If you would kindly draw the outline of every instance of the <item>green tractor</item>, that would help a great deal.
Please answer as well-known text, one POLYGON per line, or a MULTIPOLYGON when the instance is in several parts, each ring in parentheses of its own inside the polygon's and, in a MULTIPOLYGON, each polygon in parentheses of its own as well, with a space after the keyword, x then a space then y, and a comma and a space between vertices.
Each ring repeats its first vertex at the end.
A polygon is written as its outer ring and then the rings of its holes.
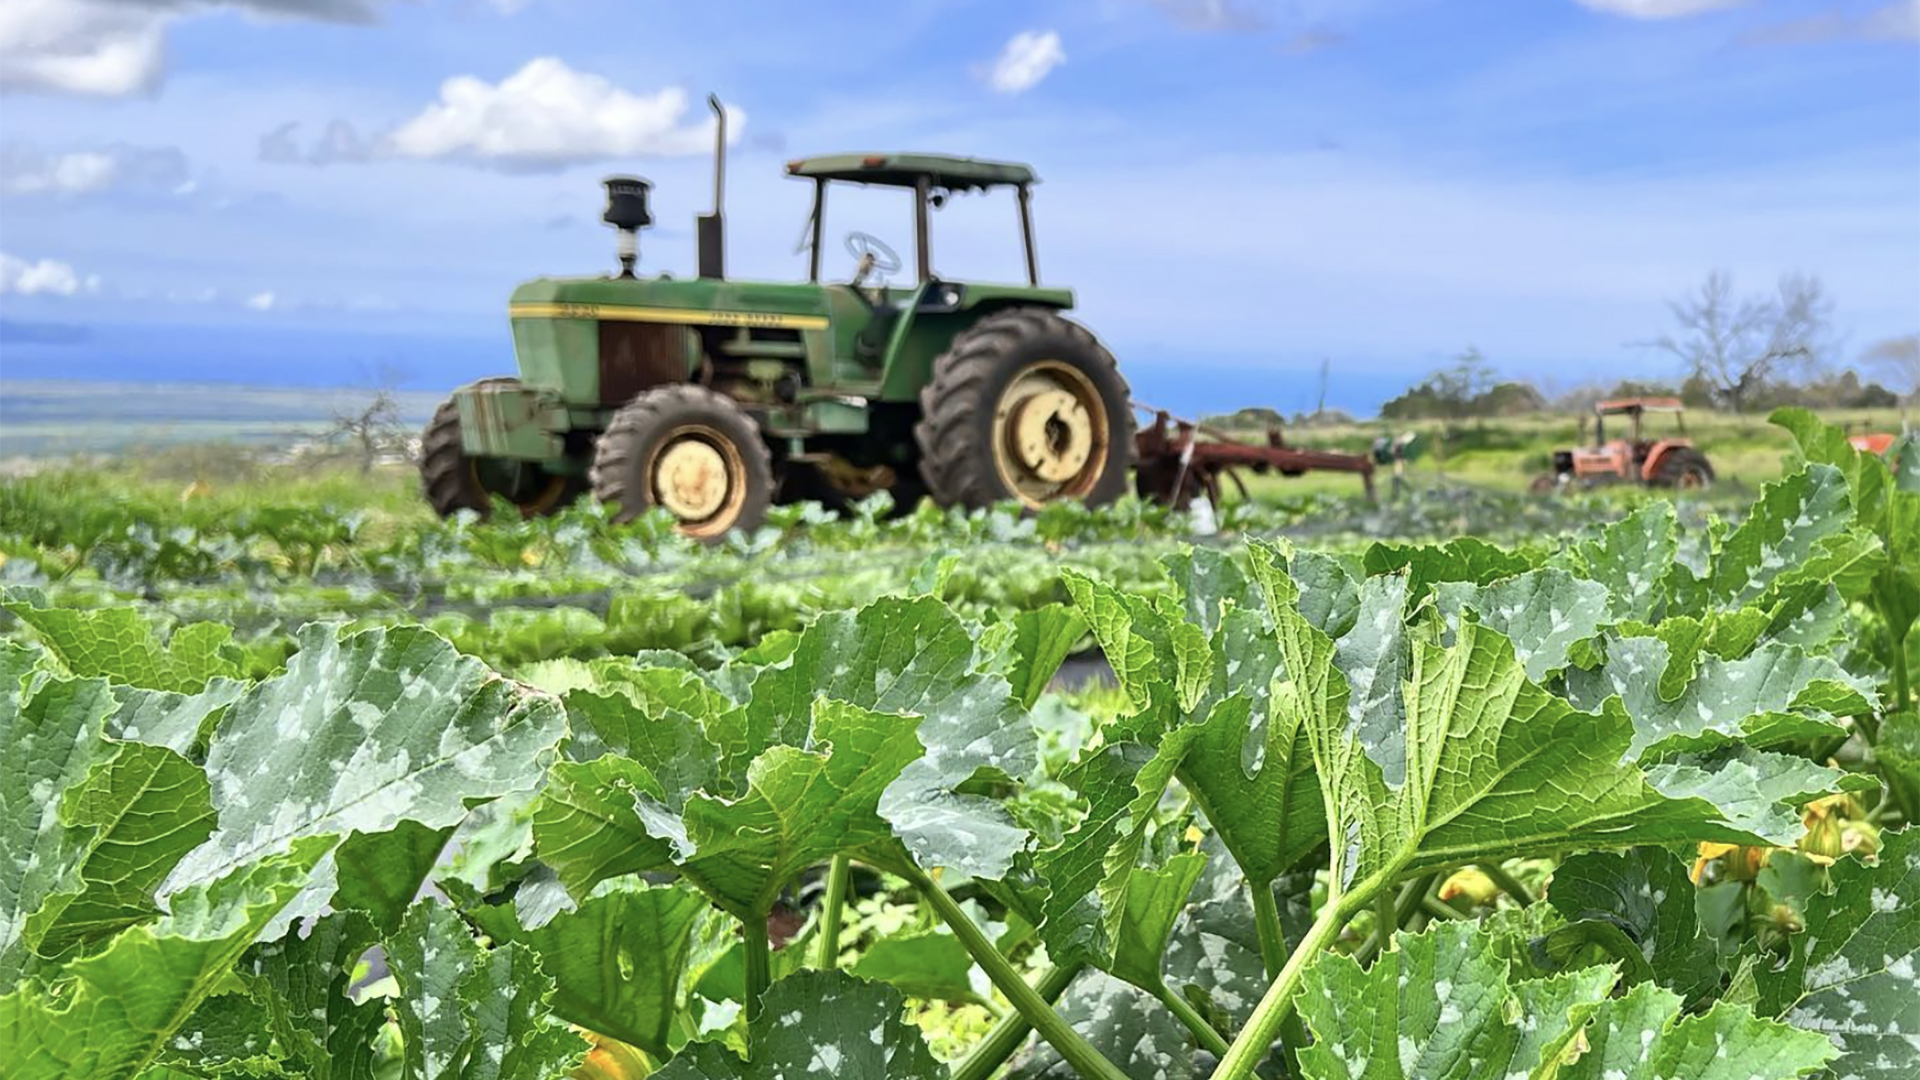
POLYGON ((1034 509, 1057 499, 1109 502, 1130 488, 1134 425, 1128 387, 1111 355, 1090 332, 1061 314, 1074 303, 1071 290, 1040 286, 1029 197, 1036 177, 1026 165, 931 154, 847 154, 792 160, 786 173, 813 184, 809 278, 802 284, 731 280, 724 273, 724 112, 709 98, 718 118, 713 213, 697 219, 698 277, 636 277, 637 231, 651 224, 647 180, 608 177, 605 222, 618 229, 620 272, 609 276, 535 279, 516 288, 508 308, 520 375, 464 385, 438 410, 425 432, 420 466, 427 499, 443 517, 464 509, 486 514, 497 495, 529 515, 549 513, 584 494, 612 505, 619 521, 664 506, 687 534, 707 540, 759 524, 771 503, 814 498, 834 505, 886 489, 905 507, 926 493, 941 505, 981 506, 1012 498, 1034 509), (952 281, 934 273, 929 219, 954 194, 997 189, 1015 193, 1027 280, 1023 285, 952 281), (847 282, 821 280, 826 193, 835 184, 881 185, 911 193, 916 262, 912 284, 884 283, 903 263, 886 244, 862 232, 845 237, 857 267, 847 282))

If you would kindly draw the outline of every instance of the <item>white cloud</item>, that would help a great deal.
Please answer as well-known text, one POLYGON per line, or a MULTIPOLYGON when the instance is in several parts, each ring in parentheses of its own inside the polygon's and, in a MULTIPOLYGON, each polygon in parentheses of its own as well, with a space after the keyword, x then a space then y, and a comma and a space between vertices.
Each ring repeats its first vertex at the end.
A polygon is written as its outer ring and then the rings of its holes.
POLYGON ((1898 42, 1920 42, 1920 0, 1898 0, 1856 16, 1837 9, 1760 28, 1741 39, 1750 44, 1809 44, 1818 42, 1848 40, 1898 42))
POLYGON ((111 191, 184 197, 197 189, 184 153, 173 147, 150 148, 119 145, 49 154, 27 145, 0 145, 0 193, 23 195, 81 196, 111 191))
POLYGON ((1576 0, 1580 5, 1593 10, 1639 19, 1656 20, 1689 16, 1743 5, 1748 0, 1576 0))
POLYGON ((275 305, 275 294, 270 291, 256 293, 245 301, 245 305, 249 310, 264 312, 271 310, 275 305))
POLYGON ((1040 82, 1056 67, 1067 60, 1058 33, 1050 31, 1022 31, 1010 39, 995 62, 987 77, 988 84, 997 92, 1015 94, 1029 90, 1040 82))
POLYGON ((81 275, 68 263, 46 258, 31 261, 0 252, 0 294, 73 296, 77 294, 98 292, 100 283, 99 275, 81 275))
POLYGON ((164 79, 167 29, 173 21, 184 16, 231 8, 264 17, 301 18, 340 23, 374 22, 376 0, 18 0, 0 4, 0 91, 31 91, 103 96, 124 96, 153 90, 164 79))
MULTIPOLYGON (((600 75, 574 71, 558 58, 544 57, 533 60, 495 85, 469 75, 445 80, 438 101, 388 135, 381 150, 396 156, 424 159, 461 160, 507 168, 555 168, 607 159, 696 154, 710 146, 712 121, 686 122, 690 105, 685 90, 670 87, 650 94, 629 92, 600 75)), ((736 138, 746 118, 739 111, 728 109, 729 139, 736 138)))

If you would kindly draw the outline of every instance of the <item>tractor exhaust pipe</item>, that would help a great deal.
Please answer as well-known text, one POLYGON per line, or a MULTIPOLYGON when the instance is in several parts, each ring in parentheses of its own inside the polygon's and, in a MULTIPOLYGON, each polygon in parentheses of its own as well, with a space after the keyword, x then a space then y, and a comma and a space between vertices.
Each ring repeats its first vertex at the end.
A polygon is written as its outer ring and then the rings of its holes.
POLYGON ((724 109, 717 95, 709 94, 707 101, 716 118, 716 139, 714 161, 714 187, 713 210, 711 214, 698 216, 696 222, 698 276, 702 278, 724 279, 725 248, 723 211, 726 146, 726 117, 724 109))

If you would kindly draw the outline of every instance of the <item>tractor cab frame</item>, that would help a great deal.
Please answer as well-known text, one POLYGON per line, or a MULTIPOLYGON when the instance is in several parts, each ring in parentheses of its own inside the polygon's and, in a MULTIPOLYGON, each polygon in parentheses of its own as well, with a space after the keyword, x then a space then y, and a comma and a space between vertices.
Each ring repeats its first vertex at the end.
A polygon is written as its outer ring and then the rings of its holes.
MULTIPOLYGON (((917 282, 924 285, 935 280, 931 255, 931 212, 943 206, 951 194, 1014 187, 1028 285, 1039 286, 1039 274, 1031 205, 1031 187, 1038 180, 1028 165, 938 154, 895 153, 891 154, 834 154, 794 160, 787 164, 787 175, 813 181, 815 194, 808 228, 809 282, 820 283, 825 212, 830 184, 840 183, 903 188, 912 191, 917 282)), ((870 251, 875 263, 891 251, 870 251)), ((863 275, 874 267, 862 254, 863 275)))

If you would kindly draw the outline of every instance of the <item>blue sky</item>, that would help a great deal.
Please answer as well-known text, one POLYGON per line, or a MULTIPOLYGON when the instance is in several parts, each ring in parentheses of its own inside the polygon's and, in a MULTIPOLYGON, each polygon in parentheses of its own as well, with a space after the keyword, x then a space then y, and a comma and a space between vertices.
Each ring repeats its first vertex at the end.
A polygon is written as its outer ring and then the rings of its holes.
MULTIPOLYGON (((643 266, 689 271, 692 217, 709 202, 706 91, 718 92, 736 114, 729 172, 730 269, 743 277, 796 278, 807 187, 779 176, 787 157, 838 150, 931 149, 1034 162, 1043 276, 1079 290, 1081 315, 1115 349, 1141 397, 1185 408, 1310 407, 1321 358, 1333 361, 1335 402, 1366 409, 1472 343, 1499 367, 1561 388, 1622 373, 1669 374, 1672 361, 1628 345, 1666 330, 1665 303, 1720 267, 1753 291, 1794 270, 1821 275, 1836 301, 1834 362, 1848 365, 1876 341, 1920 331, 1920 0, 1095 0, 755 3, 589 0, 0 0, 0 376, 194 377, 259 382, 349 382, 384 363, 431 387, 512 368, 502 307, 513 284, 537 273, 594 273, 612 264, 612 233, 597 222, 602 174, 632 170, 654 180, 657 227, 642 238, 643 266)), ((935 266, 948 276, 1008 278, 1019 272, 1010 196, 958 201, 935 221, 935 266)), ((867 229, 905 249, 912 235, 903 206, 878 197, 837 201, 828 230, 867 229)), ((851 269, 834 244, 828 271, 851 269)))

